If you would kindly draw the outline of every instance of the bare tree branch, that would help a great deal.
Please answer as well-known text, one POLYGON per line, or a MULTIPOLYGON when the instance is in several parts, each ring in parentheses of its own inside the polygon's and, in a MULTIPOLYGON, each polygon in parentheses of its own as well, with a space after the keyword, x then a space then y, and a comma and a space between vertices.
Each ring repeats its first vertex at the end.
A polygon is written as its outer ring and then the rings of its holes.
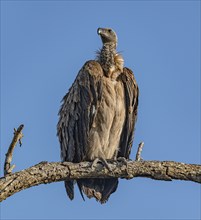
POLYGON ((45 184, 55 182, 63 181, 67 179, 94 178, 107 178, 116 177, 130 179, 136 177, 144 177, 151 178, 156 180, 160 180, 171 181, 172 179, 192 181, 194 182, 201 183, 201 165, 187 164, 170 161, 128 161, 127 163, 123 162, 112 161, 108 161, 108 163, 112 168, 112 172, 108 171, 109 170, 99 163, 92 167, 92 163, 90 162, 73 163, 67 162, 59 163, 61 162, 54 162, 50 163, 46 162, 42 162, 25 170, 11 174, 7 175, 4 177, 0 178, 0 201, 4 200, 8 197, 22 190, 41 184, 45 184))
POLYGON ((19 126, 17 130, 15 128, 14 131, 14 136, 12 141, 8 149, 8 153, 7 151, 4 165, 4 175, 10 174, 14 168, 16 166, 14 165, 11 166, 13 152, 16 145, 19 140, 20 147, 22 145, 21 140, 23 136, 22 131, 22 130, 24 126, 23 124, 19 126))
POLYGON ((121 160, 115 161, 110 160, 106 162, 112 170, 108 170, 103 164, 90 162, 73 163, 67 162, 54 162, 50 163, 46 162, 42 162, 24 170, 11 174, 14 165, 11 166, 13 151, 18 141, 21 143, 21 138, 23 137, 22 130, 25 125, 20 125, 18 129, 14 131, 14 136, 7 152, 4 167, 4 175, 6 176, 0 178, 0 202, 20 191, 40 184, 44 184, 72 179, 91 178, 109 178, 114 177, 130 179, 137 177, 145 177, 160 180, 170 181, 174 179, 191 181, 201 183, 201 165, 191 164, 187 164, 171 161, 142 161, 141 154, 144 143, 140 143, 136 155, 136 161, 127 161, 123 157, 121 160))

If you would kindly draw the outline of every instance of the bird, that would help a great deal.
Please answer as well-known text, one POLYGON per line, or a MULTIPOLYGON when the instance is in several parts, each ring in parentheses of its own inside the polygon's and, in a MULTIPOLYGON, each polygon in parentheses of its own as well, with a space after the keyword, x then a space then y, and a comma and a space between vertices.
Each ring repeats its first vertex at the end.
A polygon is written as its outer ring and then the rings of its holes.
MULTIPOLYGON (((117 35, 113 29, 109 28, 98 28, 96 33, 100 36, 102 43, 102 48, 96 52, 96 58, 85 63, 79 71, 75 80, 67 93, 63 98, 59 113, 59 120, 57 126, 57 134, 60 144, 61 160, 74 163, 78 163, 84 161, 92 161, 99 160, 107 164, 107 160, 118 160, 120 157, 128 161, 132 146, 134 137, 135 124, 137 119, 139 89, 132 70, 124 66, 124 60, 122 55, 117 52, 117 35)), ((118 184, 118 178, 90 178, 88 179, 66 180, 65 186, 68 197, 73 201, 74 195, 74 186, 77 182, 81 195, 84 200, 84 194, 89 198, 94 198, 102 204, 107 202, 111 194, 116 191, 118 184)))

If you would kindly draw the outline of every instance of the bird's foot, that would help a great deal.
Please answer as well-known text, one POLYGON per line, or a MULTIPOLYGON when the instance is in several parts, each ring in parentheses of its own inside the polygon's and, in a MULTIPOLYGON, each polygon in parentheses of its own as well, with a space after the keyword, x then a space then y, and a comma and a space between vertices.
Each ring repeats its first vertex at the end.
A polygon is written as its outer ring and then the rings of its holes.
POLYGON ((122 165, 127 165, 127 164, 129 160, 124 157, 118 157, 117 160, 118 162, 122 162, 124 164, 122 165))
POLYGON ((104 166, 111 172, 112 172, 112 168, 111 167, 107 162, 105 159, 101 158, 96 158, 92 163, 92 164, 91 166, 93 170, 97 164, 100 163, 104 166))
MULTIPOLYGON (((128 159, 124 158, 126 157, 119 157, 116 159, 118 160, 116 161, 121 163, 121 166, 125 166, 126 168, 127 174, 128 172, 128 162, 132 160, 128 159)), ((123 179, 124 179, 124 177, 120 178, 123 179)))

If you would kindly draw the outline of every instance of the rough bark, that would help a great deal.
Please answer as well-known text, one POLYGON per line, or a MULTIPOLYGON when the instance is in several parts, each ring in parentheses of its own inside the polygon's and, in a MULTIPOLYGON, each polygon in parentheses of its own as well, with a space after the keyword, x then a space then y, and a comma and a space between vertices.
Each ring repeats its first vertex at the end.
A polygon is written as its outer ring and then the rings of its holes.
POLYGON ((4 177, 0 178, 0 201, 2 201, 16 193, 27 188, 41 184, 45 184, 49 183, 62 181, 68 179, 93 178, 105 178, 116 177, 130 179, 136 177, 144 177, 151 178, 157 180, 161 180, 170 181, 174 179, 191 181, 201 183, 201 165, 180 163, 172 161, 128 161, 126 164, 124 160, 120 162, 115 161, 111 161, 107 163, 112 167, 112 172, 99 163, 92 167, 90 162, 83 162, 75 164, 67 162, 54 162, 50 163, 46 162, 42 162, 25 170, 11 174, 9 174, 4 177))
POLYGON ((20 146, 22 145, 21 140, 23 136, 22 131, 22 130, 24 126, 23 124, 19 126, 17 130, 14 127, 14 136, 12 141, 8 149, 8 153, 7 151, 4 165, 4 175, 10 174, 14 168, 15 166, 16 165, 11 165, 13 153, 15 147, 18 141, 19 141, 20 146))

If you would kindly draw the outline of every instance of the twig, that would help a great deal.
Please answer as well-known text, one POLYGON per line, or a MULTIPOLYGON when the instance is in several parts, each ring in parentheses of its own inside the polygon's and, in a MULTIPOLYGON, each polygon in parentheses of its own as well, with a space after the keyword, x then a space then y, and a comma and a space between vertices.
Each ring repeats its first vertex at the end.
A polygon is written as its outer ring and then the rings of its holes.
POLYGON ((15 166, 16 165, 11 165, 12 158, 14 149, 18 141, 19 141, 20 146, 22 145, 21 140, 23 136, 22 131, 22 130, 24 126, 23 124, 19 126, 17 130, 15 128, 14 131, 14 136, 10 145, 7 154, 6 152, 6 156, 4 166, 4 175, 10 174, 14 168, 15 166))
POLYGON ((144 145, 144 142, 141 142, 138 147, 138 149, 136 155, 136 161, 142 161, 141 153, 144 145))

